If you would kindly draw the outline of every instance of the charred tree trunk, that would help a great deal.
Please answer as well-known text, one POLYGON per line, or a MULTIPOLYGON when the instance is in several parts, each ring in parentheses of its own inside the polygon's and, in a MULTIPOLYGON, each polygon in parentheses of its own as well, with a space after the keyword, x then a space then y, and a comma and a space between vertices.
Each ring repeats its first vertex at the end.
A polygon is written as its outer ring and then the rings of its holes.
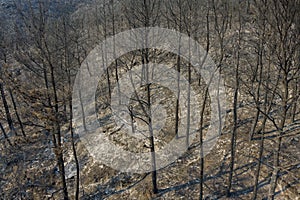
POLYGON ((7 100, 6 99, 5 93, 4 90, 3 84, 4 83, 0 82, 0 89, 2 100, 6 115, 7 122, 9 126, 10 131, 16 135, 17 137, 18 135, 13 124, 12 118, 10 112, 7 100))
POLYGON ((12 146, 11 142, 7 135, 5 130, 0 121, 0 128, 3 134, 4 134, 4 138, 8 141, 9 145, 12 146))
POLYGON ((21 130, 23 136, 26 137, 26 135, 24 129, 23 124, 21 120, 20 116, 18 112, 17 106, 12 92, 10 88, 9 91, 9 93, 12 101, 15 113, 16 116, 21 130))
MULTIPOLYGON (((181 50, 181 34, 179 37, 179 44, 178 48, 177 63, 176 62, 177 70, 177 93, 175 117, 175 130, 176 138, 178 139, 179 120, 179 109, 180 103, 179 105, 180 90, 181 68, 181 56, 180 58, 181 50)), ((179 0, 178 4, 179 8, 179 20, 178 24, 179 32, 183 31, 182 30, 182 5, 181 0, 179 0)))
POLYGON ((231 136, 231 147, 230 152, 231 150, 230 166, 230 170, 228 180, 228 185, 226 193, 226 196, 229 197, 231 196, 232 181, 233 177, 235 160, 236 139, 237 135, 238 123, 238 115, 237 111, 238 107, 238 97, 240 81, 239 80, 240 56, 241 36, 241 30, 242 28, 240 10, 239 12, 239 26, 237 43, 236 50, 236 60, 235 79, 234 91, 233 104, 233 128, 231 136))
POLYGON ((68 194, 67 183, 66 185, 65 171, 64 162, 62 145, 61 140, 61 132, 59 120, 58 115, 59 117, 59 105, 57 92, 55 78, 54 71, 54 67, 51 62, 52 61, 48 60, 50 67, 50 73, 51 77, 52 87, 54 98, 54 123, 53 138, 55 138, 54 143, 56 150, 57 161, 61 176, 63 191, 64 200, 69 200, 68 194))
MULTIPOLYGON (((79 193, 80 175, 80 169, 79 162, 77 154, 75 142, 74 136, 73 123, 72 125, 73 116, 73 112, 72 99, 70 94, 69 106, 70 114, 70 116, 69 123, 71 135, 72 145, 72 149, 76 166, 76 171, 75 194, 75 200, 79 200, 79 193)), ((70 89, 71 87, 71 81, 69 76, 69 83, 70 89)), ((71 88, 70 90, 71 92, 71 88)), ((70 77, 70 74, 69 75, 70 77)))

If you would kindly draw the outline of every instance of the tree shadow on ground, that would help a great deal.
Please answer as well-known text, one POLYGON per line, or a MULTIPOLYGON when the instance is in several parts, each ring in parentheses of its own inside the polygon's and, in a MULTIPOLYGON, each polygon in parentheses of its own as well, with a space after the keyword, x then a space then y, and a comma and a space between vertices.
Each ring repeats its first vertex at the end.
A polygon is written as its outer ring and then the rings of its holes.
POLYGON ((117 190, 113 190, 115 189, 110 186, 117 184, 119 178, 120 177, 116 176, 112 178, 105 184, 98 187, 98 191, 92 195, 87 195, 82 198, 86 200, 93 199, 105 199, 113 195, 120 194, 134 187, 146 178, 150 173, 145 173, 147 174, 142 175, 142 177, 127 187, 123 189, 117 190))

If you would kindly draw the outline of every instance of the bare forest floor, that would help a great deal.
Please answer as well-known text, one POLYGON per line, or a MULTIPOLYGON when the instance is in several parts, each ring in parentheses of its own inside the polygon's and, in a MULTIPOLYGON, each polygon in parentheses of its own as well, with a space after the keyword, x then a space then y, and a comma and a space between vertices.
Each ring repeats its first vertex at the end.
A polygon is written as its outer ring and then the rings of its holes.
MULTIPOLYGON (((151 178, 150 174, 142 174, 122 173, 93 160, 80 140, 76 137, 76 147, 80 164, 80 194, 83 199, 198 199, 200 182, 199 178, 200 160, 199 137, 196 137, 188 151, 174 162, 164 168, 157 171, 159 193, 154 195, 152 191, 151 178)), ((10 140, 15 145, 11 146, 2 138, 0 149, 1 155, 0 169, 1 199, 7 199, 6 195, 10 197, 23 195, 24 198, 43 199, 57 199, 61 196, 59 173, 55 163, 55 155, 51 141, 51 135, 42 129, 27 127, 27 131, 32 133, 25 139, 18 136, 10 135, 10 140)), ((245 103, 240 103, 238 110, 239 119, 236 146, 232 197, 229 199, 250 199, 252 195, 254 180, 258 162, 258 158, 261 142, 261 134, 256 134, 253 140, 249 142, 249 133, 252 125, 253 107, 245 103)), ((283 137, 280 155, 280 170, 277 188, 276 199, 298 199, 300 195, 300 141, 300 122, 298 113, 298 119, 294 122, 288 122, 283 137)), ((204 194, 207 199, 226 199, 226 186, 229 173, 232 118, 232 113, 229 108, 225 126, 214 148, 205 158, 204 170, 204 194)), ((271 124, 267 123, 267 132, 265 133, 263 157, 259 182, 258 200, 265 198, 268 192, 270 180, 272 173, 272 165, 274 153, 275 140, 277 133, 271 124)), ((63 146, 67 181, 70 194, 73 194, 76 172, 75 165, 71 149, 71 141, 70 134, 67 124, 62 127, 63 146)), ((114 133, 111 140, 125 149, 133 151, 144 149, 144 140, 136 142, 121 130, 114 133)), ((169 126, 165 127, 165 131, 171 133, 166 135, 162 134, 157 136, 158 141, 157 146, 163 145, 175 136, 172 132, 172 119, 169 119, 169 126)), ((117 129, 108 120, 102 130, 108 136, 117 129)), ((162 88, 157 91, 162 94, 161 98, 166 101, 170 95, 166 89, 162 88)), ((108 110, 102 109, 98 120, 103 119, 110 114, 108 110)), ((205 124, 209 123, 209 116, 206 116, 205 124)), ((242 96, 240 102, 247 102, 242 100, 246 98, 242 96)))

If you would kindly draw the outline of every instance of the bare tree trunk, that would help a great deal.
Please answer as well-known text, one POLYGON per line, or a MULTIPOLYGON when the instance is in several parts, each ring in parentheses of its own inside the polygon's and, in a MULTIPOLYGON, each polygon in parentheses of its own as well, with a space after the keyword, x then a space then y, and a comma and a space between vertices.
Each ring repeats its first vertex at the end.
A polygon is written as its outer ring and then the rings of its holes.
MULTIPOLYGON (((80 170, 79 161, 77 156, 76 145, 75 147, 74 132, 72 122, 73 117, 72 108, 73 110, 71 95, 70 97, 69 105, 70 113, 70 117, 69 121, 70 125, 70 129, 72 142, 72 149, 75 161, 76 167, 76 178, 75 195, 75 200, 79 200, 79 192, 80 174, 80 170)), ((71 82, 69 77, 69 85, 71 85, 71 82)))
MULTIPOLYGON (((146 75, 147 93, 147 113, 146 113, 148 120, 148 130, 149 128, 150 137, 149 137, 151 148, 150 146, 151 151, 151 155, 152 171, 152 178, 153 192, 154 194, 158 193, 157 180, 156 161, 155 151, 154 134, 152 124, 152 120, 151 101, 151 83, 149 83, 149 50, 147 49, 145 49, 144 59, 143 59, 146 63, 145 69, 146 71, 146 75)), ((147 35, 146 38, 148 37, 147 35)))
POLYGON ((186 136, 186 147, 188 150, 190 143, 189 139, 190 135, 190 123, 191 103, 191 98, 190 100, 191 94, 191 86, 192 82, 191 77, 191 72, 192 68, 191 61, 191 55, 192 55, 191 51, 192 51, 191 47, 191 43, 192 41, 190 37, 191 37, 192 23, 192 8, 190 4, 189 6, 189 10, 187 15, 189 20, 186 25, 187 27, 186 33, 187 31, 189 38, 188 44, 189 42, 188 49, 189 53, 188 62, 188 83, 189 83, 187 87, 188 87, 187 96, 187 113, 186 136))
MULTIPOLYGON (((177 60, 177 93, 175 117, 175 132, 177 140, 178 138, 179 120, 179 108, 180 104, 179 100, 180 94, 180 85, 181 61, 181 56, 180 58, 181 50, 181 36, 180 34, 179 39, 178 53, 177 60)), ((180 11, 179 16, 179 32, 183 31, 182 30, 182 10, 181 5, 182 7, 181 0, 179 0, 179 7, 180 11)))
MULTIPOLYGON (((82 124, 85 132, 86 131, 87 131, 86 123, 85 114, 84 107, 82 101, 82 96, 81 89, 78 90, 79 95, 78 93, 79 97, 80 105, 82 116, 82 124)), ((77 62, 79 66, 81 65, 79 51, 79 45, 77 42, 76 46, 78 54, 77 57, 77 62)), ((81 73, 80 71, 77 73, 81 73)), ((80 79, 79 81, 81 81, 80 79)))
POLYGON ((64 27, 64 40, 65 56, 66 70, 65 70, 67 74, 66 74, 68 78, 68 97, 66 98, 69 98, 69 125, 71 136, 72 149, 76 167, 76 171, 75 190, 75 200, 79 200, 79 192, 80 174, 80 170, 79 161, 77 155, 76 147, 75 143, 73 125, 73 113, 72 94, 72 87, 71 74, 70 69, 71 71, 71 66, 69 58, 69 45, 67 41, 67 39, 69 36, 67 28, 66 20, 64 17, 63 21, 64 27))
POLYGON ((8 104, 6 98, 4 90, 3 84, 4 83, 0 82, 0 89, 2 100, 6 115, 6 117, 9 127, 10 131, 16 135, 17 137, 18 135, 14 127, 10 112, 8 104))
POLYGON ((275 196, 275 194, 278 178, 278 174, 280 170, 280 155, 282 139, 282 135, 284 134, 284 129, 287 113, 287 109, 288 95, 289 93, 288 88, 287 77, 285 77, 283 81, 284 87, 284 93, 282 105, 282 119, 281 119, 278 132, 279 132, 279 136, 278 134, 276 141, 276 146, 274 150, 274 162, 273 166, 274 168, 270 183, 270 188, 268 198, 273 200, 275 196))
POLYGON ((128 108, 131 120, 131 125, 132 131, 131 129, 133 135, 135 132, 134 121, 134 117, 133 108, 134 107, 130 106, 128 108))
POLYGON ((49 92, 50 91, 48 78, 47 74, 47 70, 44 63, 43 64, 44 68, 43 69, 43 73, 46 89, 46 94, 48 102, 48 104, 51 108, 52 106, 51 98, 49 92))
MULTIPOLYGON (((257 132, 261 134, 260 141, 260 146, 259 153, 258 164, 256 173, 255 177, 254 186, 253 192, 252 199, 255 200, 257 199, 258 185, 260 174, 262 160, 264 149, 264 145, 265 129, 265 125, 267 121, 267 115, 264 115, 263 121, 261 127, 257 132)), ((264 98, 264 105, 263 109, 265 114, 269 113, 271 111, 272 105, 271 103, 268 107, 269 97, 268 99, 269 91, 268 93, 269 88, 270 72, 270 62, 268 66, 268 67, 266 84, 264 98)), ((276 87, 274 87, 274 91, 272 91, 271 95, 273 96, 270 98, 270 102, 272 102, 275 96, 275 93, 276 87)), ((263 66, 261 62, 261 70, 260 74, 262 74, 263 66)), ((262 82, 261 75, 259 81, 262 82)), ((260 84, 259 84, 260 86, 262 85, 260 84)))
POLYGON ((26 137, 26 135, 24 129, 23 124, 22 122, 19 114, 18 111, 14 97, 12 92, 10 88, 9 90, 9 92, 13 105, 14 109, 18 122, 20 126, 21 131, 23 136, 26 137))
POLYGON ((205 108, 206 106, 209 89, 209 85, 205 86, 207 87, 205 91, 204 98, 200 115, 200 192, 199 199, 202 200, 203 198, 203 193, 204 175, 204 160, 203 143, 203 130, 204 120, 205 108))
POLYGON ((238 103, 239 83, 239 74, 240 56, 241 36, 241 28, 242 30, 241 24, 241 20, 240 9, 238 15, 239 21, 238 38, 236 50, 236 60, 235 79, 234 93, 233 106, 233 128, 231 138, 231 151, 230 166, 230 170, 228 180, 228 185, 226 193, 226 197, 230 197, 231 193, 233 175, 234 171, 235 158, 236 138, 238 126, 238 115, 237 111, 238 107, 238 103))
POLYGON ((277 127, 275 119, 273 123, 276 127, 278 135, 276 137, 276 145, 274 149, 273 172, 270 184, 269 194, 268 195, 269 199, 274 199, 275 195, 279 172, 280 172, 280 158, 282 142, 282 138, 284 133, 284 129, 288 115, 289 110, 290 106, 293 102, 294 98, 289 98, 290 92, 290 76, 293 72, 293 68, 290 66, 297 62, 296 58, 292 63, 290 59, 295 56, 295 51, 290 51, 299 48, 299 41, 295 40, 296 41, 290 41, 286 38, 299 38, 296 32, 292 31, 291 26, 287 26, 286 24, 296 24, 296 16, 299 12, 299 8, 297 6, 299 3, 295 1, 288 2, 284 1, 275 1, 271 3, 276 11, 271 14, 275 17, 270 19, 270 23, 272 23, 272 31, 278 31, 279 33, 272 35, 277 42, 275 49, 276 66, 279 70, 278 78, 280 79, 281 83, 279 90, 281 103, 279 107, 279 124, 277 127), (283 15, 286 18, 285 21, 280 20, 283 15))
POLYGON ((114 0, 111 0, 111 6, 112 22, 112 26, 113 42, 113 52, 115 68, 116 83, 117 87, 119 100, 119 104, 121 104, 121 100, 120 95, 121 95, 119 82, 118 65, 118 58, 116 58, 116 51, 115 47, 116 49, 115 39, 114 35, 116 34, 115 19, 115 15, 114 0))
MULTIPOLYGON (((254 87, 253 84, 256 78, 259 82, 257 88, 256 87, 256 92, 254 97, 256 106, 260 106, 260 97, 261 91, 260 93, 262 82, 263 82, 262 77, 263 79, 263 57, 265 38, 265 21, 263 21, 262 28, 263 29, 261 34, 259 36, 259 41, 257 45, 258 50, 257 57, 257 63, 255 73, 253 77, 255 77, 252 81, 252 87, 254 87), (257 76, 258 74, 258 78, 257 76)), ((258 109, 257 108, 255 116, 251 129, 249 140, 252 140, 255 133, 255 130, 257 126, 259 119, 260 114, 260 110, 258 109)))
POLYGON ((64 200, 68 200, 69 199, 65 175, 65 171, 63 155, 63 151, 61 141, 61 133, 59 121, 58 117, 59 111, 58 99, 56 87, 54 72, 54 68, 50 62, 51 61, 49 61, 52 86, 54 98, 54 102, 55 114, 54 119, 55 117, 54 128, 54 136, 56 139, 55 141, 57 142, 55 148, 56 146, 57 152, 57 158, 59 170, 60 170, 61 178, 63 189, 64 200))
MULTIPOLYGON (((148 111, 148 124, 150 135, 151 154, 152 170, 152 178, 153 192, 154 194, 158 193, 156 168, 156 160, 155 151, 154 134, 152 125, 152 121, 151 104, 151 91, 150 86, 152 85, 148 83, 147 85, 147 89, 148 111)), ((147 65, 147 69, 148 71, 148 67, 147 65)), ((147 76, 149 75, 147 72, 147 76)))
MULTIPOLYGON (((216 32, 218 40, 219 45, 218 49, 220 50, 219 54, 219 58, 217 66, 218 66, 220 75, 222 75, 222 66, 225 59, 224 60, 225 48, 225 40, 224 42, 225 37, 225 33, 226 33, 228 29, 229 24, 231 29, 232 13, 231 13, 229 17, 229 10, 227 5, 226 9, 222 11, 218 12, 217 7, 215 0, 211 0, 212 5, 212 9, 214 14, 214 29, 216 32), (217 19, 220 15, 222 16, 221 21, 217 19), (226 13, 221 13, 224 12, 226 13)), ((219 117, 219 133, 222 134, 221 126, 222 128, 221 119, 221 108, 219 96, 219 89, 218 92, 218 96, 217 100, 219 117)), ((220 80, 218 80, 218 87, 220 84, 220 80)), ((229 1, 224 1, 225 4, 229 3, 227 2, 229 1)))
MULTIPOLYGON (((262 158, 264 150, 264 138, 265 128, 264 128, 261 130, 260 145, 259 155, 257 169, 255 177, 253 193, 252 199, 255 200, 256 200, 257 196, 258 188, 258 184, 260 175, 260 171, 262 160, 262 158)), ((265 117, 263 121, 263 124, 265 124, 267 118, 265 117)), ((262 126, 264 127, 266 126, 262 126)))
MULTIPOLYGON (((190 135, 190 111, 191 107, 190 103, 191 89, 191 64, 189 61, 188 66, 188 82, 189 80, 188 88, 187 99, 188 103, 187 108, 187 117, 186 134, 186 148, 188 149, 190 144, 188 143, 190 143, 189 139, 190 135)), ((191 51, 190 48, 189 51, 191 51)))
POLYGON ((11 142, 6 133, 5 130, 2 125, 0 121, 0 128, 3 133, 5 138, 8 142, 10 146, 12 146, 11 142))
POLYGON ((270 187, 268 197, 268 199, 272 199, 273 200, 275 196, 275 193, 277 185, 279 169, 280 165, 279 162, 280 162, 279 158, 281 149, 281 144, 283 131, 279 131, 279 135, 277 136, 276 145, 274 152, 275 153, 274 158, 274 162, 273 167, 274 167, 270 183, 270 187))
MULTIPOLYGON (((255 176, 254 186, 252 198, 253 200, 257 199, 258 187, 259 179, 264 148, 264 143, 265 125, 269 114, 272 108, 272 103, 275 97, 276 92, 277 88, 277 83, 276 85, 271 93, 272 97, 268 98, 270 79, 271 74, 270 73, 271 68, 270 57, 269 61, 267 73, 267 79, 265 80, 264 97, 263 113, 264 115, 262 125, 258 131, 261 135, 260 140, 260 148, 259 153, 258 164, 255 176)), ((258 114, 258 116, 261 111, 259 98, 260 94, 260 88, 262 85, 263 79, 262 81, 263 69, 263 58, 264 46, 266 42, 266 20, 265 16, 268 9, 267 7, 266 1, 258 2, 255 2, 257 8, 259 12, 260 20, 256 23, 262 23, 258 24, 262 30, 261 34, 259 35, 258 54, 258 63, 256 71, 260 70, 259 77, 258 76, 259 84, 257 90, 256 96, 257 98, 256 103, 258 114), (258 65, 260 67, 258 70, 258 65)), ((258 117, 257 115, 254 123, 252 129, 251 140, 254 134, 254 130, 257 124, 258 117)), ((253 80, 253 82, 255 78, 255 74, 253 80)), ((276 174, 277 177, 277 171, 276 174)))
POLYGON ((255 130, 257 126, 259 119, 260 114, 259 110, 256 110, 256 112, 253 122, 250 133, 249 140, 251 141, 253 139, 255 132, 255 130))
POLYGON ((258 105, 257 105, 258 110, 263 113, 264 116, 261 127, 259 128, 258 133, 259 131, 261 135, 260 142, 260 148, 259 153, 258 164, 255 179, 253 194, 252 199, 255 200, 257 196, 258 188, 258 183, 260 174, 260 170, 264 148, 264 136, 266 129, 266 127, 265 126, 268 118, 268 114, 269 114, 272 108, 272 103, 268 103, 273 101, 275 97, 278 81, 274 88, 272 92, 270 94, 272 95, 269 99, 268 95, 269 97, 269 82, 271 74, 270 73, 271 67, 269 62, 268 68, 267 75, 267 80, 265 80, 266 82, 264 100, 264 106, 262 111, 258 105))
MULTIPOLYGON (((293 91, 293 101, 294 99, 292 110, 292 122, 295 122, 296 120, 297 112, 299 112, 298 108, 299 106, 299 102, 300 94, 299 96, 300 91, 299 88, 300 82, 300 78, 298 77, 297 77, 294 84, 293 91)), ((299 58, 300 60, 300 56, 298 56, 299 58)))
MULTIPOLYGON (((203 194, 204 175, 204 161, 203 142, 203 133, 204 117, 206 104, 208 96, 210 83, 207 84, 205 92, 204 94, 204 98, 200 115, 200 191, 199 200, 202 200, 203 198, 204 192, 203 194)), ((207 33, 206 37, 207 41, 206 51, 206 55, 203 61, 204 64, 210 48, 210 40, 209 21, 209 5, 207 8, 206 22, 207 28, 207 33)), ((210 82, 211 82, 213 78, 212 76, 210 82)))
MULTIPOLYGON (((237 129, 238 121, 237 123, 238 118, 237 117, 238 91, 238 81, 236 81, 236 84, 234 93, 233 112, 233 122, 234 120, 233 128, 231 136, 231 148, 230 169, 228 181, 228 187, 226 192, 226 196, 229 197, 230 197, 231 193, 232 181, 234 169, 235 157, 236 139, 237 129)), ((236 79, 238 75, 238 71, 236 74, 236 79)))
MULTIPOLYGON (((107 54, 106 49, 107 51, 106 42, 103 50, 102 48, 102 61, 104 66, 105 64, 106 68, 106 72, 108 88, 109 102, 111 98, 111 83, 110 79, 109 68, 107 58, 107 54)), ((106 5, 104 5, 102 9, 103 15, 104 16, 103 21, 104 40, 106 40, 108 36, 107 29, 107 16, 106 5)), ((97 24, 97 29, 98 27, 98 32, 100 31, 99 28, 100 24, 97 24)), ((96 11, 98 14, 98 9, 96 11)), ((97 23, 98 23, 99 20, 97 20, 97 23)))

